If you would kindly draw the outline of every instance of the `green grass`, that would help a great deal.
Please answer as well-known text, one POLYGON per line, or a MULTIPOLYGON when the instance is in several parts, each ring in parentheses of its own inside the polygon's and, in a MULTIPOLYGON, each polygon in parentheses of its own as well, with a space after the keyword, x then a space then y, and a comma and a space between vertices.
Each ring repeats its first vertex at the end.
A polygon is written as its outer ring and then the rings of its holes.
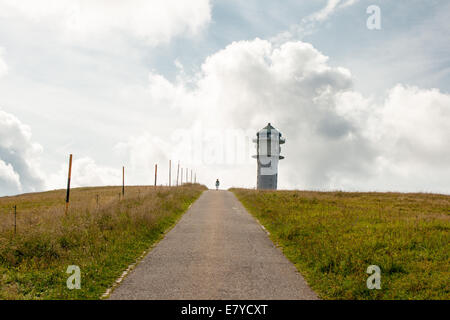
POLYGON ((324 299, 450 299, 450 262, 449 258, 450 246, 450 196, 429 194, 367 193, 276 191, 262 191, 239 189, 231 189, 242 203, 270 232, 272 240, 280 245, 284 253, 296 266, 319 296, 324 299), (366 280, 369 276, 366 272, 368 265, 378 265, 381 269, 381 290, 367 290, 366 280))
POLYGON ((191 204, 199 197, 205 187, 198 185, 187 185, 180 187, 127 187, 125 199, 119 199, 120 187, 83 188, 72 190, 70 211, 66 217, 64 213, 64 190, 0 198, 0 299, 98 299, 114 282, 130 264, 134 263, 139 256, 154 243, 159 240, 167 229, 174 225, 191 204), (78 265, 81 270, 81 290, 69 290, 65 284, 69 276, 66 272, 68 265, 78 265), (17 234, 14 236, 14 218, 11 207, 16 204, 18 208, 17 223, 17 234), (97 205, 97 194, 99 201, 97 205))

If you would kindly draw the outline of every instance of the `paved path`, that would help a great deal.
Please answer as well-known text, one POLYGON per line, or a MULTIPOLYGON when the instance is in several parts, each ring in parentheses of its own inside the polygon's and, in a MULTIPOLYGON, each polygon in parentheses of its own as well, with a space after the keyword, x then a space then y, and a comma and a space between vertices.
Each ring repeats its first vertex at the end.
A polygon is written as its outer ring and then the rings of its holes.
POLYGON ((288 261, 278 248, 276 248, 263 229, 245 209, 231 192, 210 190, 204 192, 177 224, 165 237, 140 263, 111 294, 110 299, 274 299, 317 299, 316 295, 307 285, 292 263, 288 261))

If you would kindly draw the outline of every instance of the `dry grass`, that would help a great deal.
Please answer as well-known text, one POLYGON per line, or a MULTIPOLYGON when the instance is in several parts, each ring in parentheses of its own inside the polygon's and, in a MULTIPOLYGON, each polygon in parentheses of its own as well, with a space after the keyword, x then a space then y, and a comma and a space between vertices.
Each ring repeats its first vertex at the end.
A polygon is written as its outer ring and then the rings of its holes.
POLYGON ((143 251, 160 238, 161 234, 176 221, 187 208, 201 193, 205 188, 199 185, 187 185, 180 187, 127 187, 125 197, 120 197, 121 187, 80 188, 72 190, 70 207, 67 217, 64 213, 64 190, 0 198, 0 299, 96 299, 106 290, 128 265, 134 261, 143 251), (82 290, 71 290, 66 289, 66 280, 69 275, 65 274, 68 265, 79 265, 82 273, 82 290), (12 207, 17 204, 17 234, 14 234, 14 217, 12 207))
POLYGON ((315 192, 287 191, 260 191, 240 189, 232 190, 247 208, 270 231, 272 239, 281 245, 285 254, 299 269, 316 292, 324 299, 450 299, 450 232, 450 196, 431 194, 315 192), (377 265, 381 267, 382 275, 382 290, 368 290, 366 284, 367 277, 366 270, 369 265, 377 265))

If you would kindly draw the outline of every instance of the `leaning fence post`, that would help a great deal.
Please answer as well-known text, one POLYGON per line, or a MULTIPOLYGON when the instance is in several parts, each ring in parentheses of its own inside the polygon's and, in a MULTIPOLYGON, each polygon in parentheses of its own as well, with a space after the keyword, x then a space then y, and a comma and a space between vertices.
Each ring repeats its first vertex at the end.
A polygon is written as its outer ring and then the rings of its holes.
POLYGON ((68 207, 69 207, 70 193, 70 185, 71 179, 72 161, 72 154, 70 154, 69 163, 68 181, 67 187, 66 198, 65 214, 67 215, 68 207))

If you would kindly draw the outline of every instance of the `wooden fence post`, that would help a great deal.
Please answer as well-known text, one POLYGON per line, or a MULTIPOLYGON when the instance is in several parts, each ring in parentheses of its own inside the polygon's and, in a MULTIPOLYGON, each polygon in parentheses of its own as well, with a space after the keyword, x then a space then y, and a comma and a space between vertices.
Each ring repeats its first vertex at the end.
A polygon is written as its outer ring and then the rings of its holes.
POLYGON ((72 158, 73 158, 72 154, 70 154, 69 163, 68 180, 67 186, 66 197, 65 214, 67 215, 69 205, 70 197, 70 186, 71 180, 72 162, 72 158))
POLYGON ((157 184, 157 164, 155 164, 155 176, 154 185, 156 188, 157 184))
POLYGON ((125 168, 123 165, 123 170, 122 174, 123 172, 122 187, 122 194, 124 197, 125 191, 125 168))

